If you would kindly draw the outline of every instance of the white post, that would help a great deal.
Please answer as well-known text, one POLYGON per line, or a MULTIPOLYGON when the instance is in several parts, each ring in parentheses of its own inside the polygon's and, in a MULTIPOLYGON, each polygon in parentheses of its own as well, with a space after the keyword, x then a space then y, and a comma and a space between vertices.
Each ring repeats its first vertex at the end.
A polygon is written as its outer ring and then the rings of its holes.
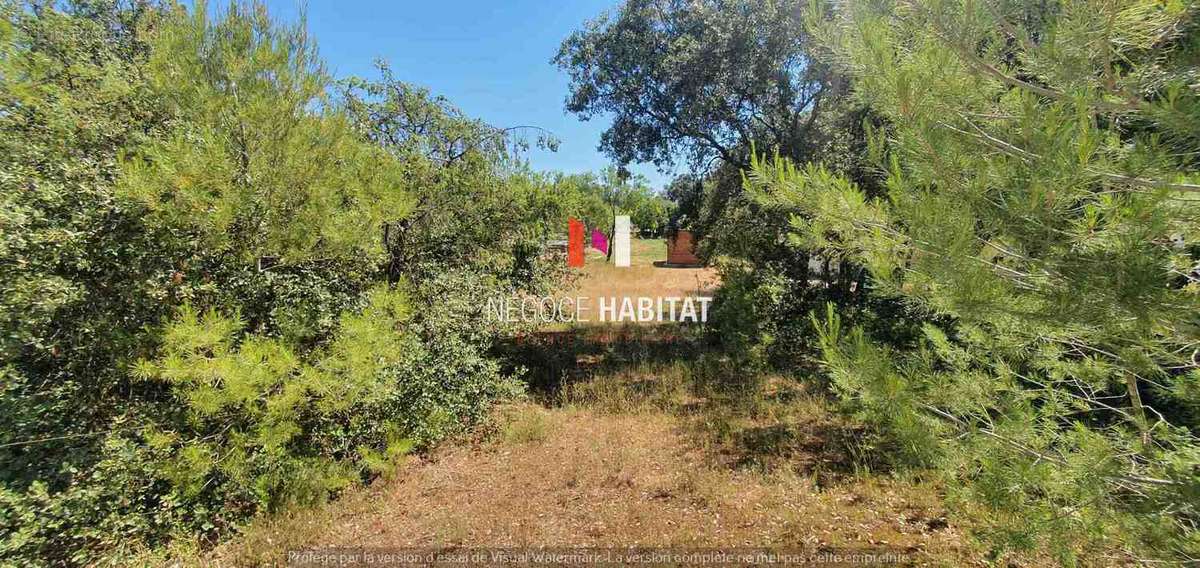
POLYGON ((615 224, 614 237, 613 241, 615 266, 620 267, 628 267, 631 265, 630 254, 631 241, 630 240, 630 217, 626 215, 615 216, 615 224))

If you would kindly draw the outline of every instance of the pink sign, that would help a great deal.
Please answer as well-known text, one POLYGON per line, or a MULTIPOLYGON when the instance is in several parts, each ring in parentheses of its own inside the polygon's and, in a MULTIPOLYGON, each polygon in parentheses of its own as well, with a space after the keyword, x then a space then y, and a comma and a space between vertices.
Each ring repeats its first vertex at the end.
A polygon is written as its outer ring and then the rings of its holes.
POLYGON ((607 255, 608 251, 608 244, 606 236, 598 229, 593 229, 591 236, 591 247, 607 255))

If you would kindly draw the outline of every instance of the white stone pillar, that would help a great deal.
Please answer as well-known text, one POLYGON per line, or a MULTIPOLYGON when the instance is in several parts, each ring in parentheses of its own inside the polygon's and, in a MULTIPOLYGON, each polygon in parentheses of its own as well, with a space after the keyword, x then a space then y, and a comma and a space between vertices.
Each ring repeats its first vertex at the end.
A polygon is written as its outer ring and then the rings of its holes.
POLYGON ((630 236, 630 217, 626 215, 615 216, 615 227, 613 241, 615 266, 620 267, 628 267, 631 265, 630 252, 631 245, 630 236))

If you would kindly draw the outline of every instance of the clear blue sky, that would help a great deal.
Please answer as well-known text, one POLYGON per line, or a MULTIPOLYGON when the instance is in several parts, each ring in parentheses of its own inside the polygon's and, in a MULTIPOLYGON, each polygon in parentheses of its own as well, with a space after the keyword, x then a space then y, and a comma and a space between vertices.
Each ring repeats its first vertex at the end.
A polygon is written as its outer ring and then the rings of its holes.
MULTIPOLYGON (((398 79, 427 87, 435 94, 443 95, 467 114, 497 126, 534 125, 549 130, 562 142, 557 153, 531 149, 528 158, 534 168, 570 172, 598 170, 611 162, 597 150, 600 134, 609 124, 606 116, 583 122, 563 109, 568 83, 566 75, 550 62, 563 39, 587 20, 614 6, 618 0, 413 1, 361 0, 310 0, 307 4, 307 27, 317 40, 322 55, 338 78, 350 75, 372 77, 372 62, 379 57, 390 62, 398 79)), ((296 0, 265 0, 273 16, 294 21, 302 4, 296 0)), ((631 169, 648 177, 657 189, 671 176, 657 173, 652 165, 634 165, 631 169)))

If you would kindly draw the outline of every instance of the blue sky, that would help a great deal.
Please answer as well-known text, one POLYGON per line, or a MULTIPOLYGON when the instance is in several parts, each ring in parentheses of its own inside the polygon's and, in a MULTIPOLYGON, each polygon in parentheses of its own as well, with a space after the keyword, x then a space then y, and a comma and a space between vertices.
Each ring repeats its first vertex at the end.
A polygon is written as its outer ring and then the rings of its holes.
MULTIPOLYGON (((605 116, 582 122, 562 108, 568 85, 567 75, 550 63, 563 39, 587 20, 614 6, 617 0, 542 0, 427 2, 372 0, 310 0, 307 4, 308 29, 317 39, 322 55, 338 77, 353 75, 372 77, 372 62, 379 57, 390 62, 398 79, 427 87, 435 94, 443 95, 466 113, 497 126, 534 125, 550 130, 562 143, 556 153, 532 149, 528 156, 533 168, 574 172, 600 169, 611 162, 597 150, 600 134, 609 124, 605 116)), ((295 0, 265 0, 273 16, 290 21, 298 17, 300 4, 295 0)), ((652 165, 634 165, 631 169, 648 177, 657 189, 671 176, 658 173, 652 165)))

